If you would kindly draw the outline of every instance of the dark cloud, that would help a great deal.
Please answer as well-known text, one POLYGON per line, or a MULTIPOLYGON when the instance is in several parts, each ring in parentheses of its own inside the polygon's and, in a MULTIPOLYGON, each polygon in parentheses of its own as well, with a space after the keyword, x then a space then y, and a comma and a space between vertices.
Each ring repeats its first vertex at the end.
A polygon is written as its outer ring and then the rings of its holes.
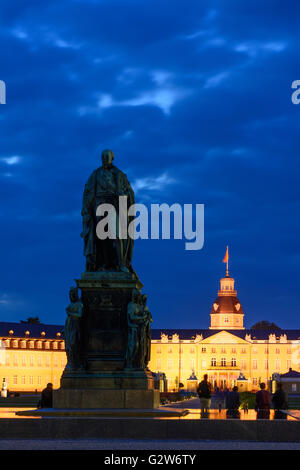
POLYGON ((299 6, 296 2, 284 6, 281 1, 252 2, 218 1, 213 2, 152 0, 60 1, 2 1, 0 24, 1 55, 1 79, 7 83, 7 104, 0 107, 0 151, 1 265, 0 312, 4 320, 16 320, 36 313, 44 322, 63 323, 69 287, 83 269, 80 209, 84 182, 100 161, 101 148, 114 148, 117 163, 138 186, 137 200, 148 203, 155 202, 205 203, 205 246, 200 252, 186 252, 183 241, 138 241, 135 248, 134 265, 145 286, 156 327, 208 327, 210 307, 225 269, 221 263, 226 244, 230 244, 230 264, 245 312, 247 326, 261 319, 268 319, 288 328, 297 327, 297 290, 299 282, 299 167, 298 160, 299 108, 291 103, 291 82, 298 78, 299 6))

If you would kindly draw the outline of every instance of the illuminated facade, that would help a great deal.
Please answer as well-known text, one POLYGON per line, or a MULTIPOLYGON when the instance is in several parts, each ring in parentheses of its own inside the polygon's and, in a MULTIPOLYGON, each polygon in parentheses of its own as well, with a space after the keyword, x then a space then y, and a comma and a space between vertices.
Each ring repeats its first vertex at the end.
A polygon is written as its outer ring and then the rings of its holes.
POLYGON ((241 371, 247 380, 247 389, 252 390, 258 390, 260 382, 267 382, 274 373, 286 373, 290 368, 300 372, 300 330, 247 330, 244 326, 244 313, 236 291, 234 287, 234 279, 228 276, 228 264, 226 276, 221 279, 218 295, 212 306, 210 317, 211 322, 209 329, 181 330, 152 330, 151 360, 148 368, 154 372, 164 372, 167 378, 169 390, 177 390, 181 382, 185 389, 192 389, 191 384, 195 389, 197 381, 191 382, 190 378, 193 372, 199 382, 206 373, 210 382, 220 387, 231 387, 236 384, 241 371))
MULTIPOLYGON (((229 277, 228 270, 226 276, 221 279, 220 289, 210 311, 210 327, 206 329, 152 330, 151 360, 148 368, 154 372, 164 372, 167 378, 169 390, 178 390, 180 382, 187 389, 192 390, 207 372, 210 382, 221 387, 230 387, 236 384, 241 371, 247 380, 248 390, 257 390, 260 382, 267 382, 274 373, 284 374, 291 368, 300 372, 300 330, 259 330, 245 329, 243 308, 237 296, 233 278, 229 277)), ((5 377, 10 391, 40 391, 51 381, 55 388, 59 388, 61 375, 67 362, 63 337, 63 326, 51 325, 0 322, 0 381, 5 377)))
POLYGON ((41 391, 49 381, 53 383, 54 388, 58 388, 60 384, 60 378, 66 363, 66 358, 64 341, 62 337, 62 326, 38 324, 14 323, 0 322, 0 380, 6 379, 7 387, 10 392, 15 391, 24 392, 41 391))

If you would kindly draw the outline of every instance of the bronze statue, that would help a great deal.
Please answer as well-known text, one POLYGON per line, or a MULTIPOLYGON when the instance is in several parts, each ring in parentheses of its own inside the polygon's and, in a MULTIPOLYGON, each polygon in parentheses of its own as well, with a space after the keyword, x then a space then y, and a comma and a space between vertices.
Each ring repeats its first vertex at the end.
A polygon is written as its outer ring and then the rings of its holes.
MULTIPOLYGON (((89 272, 110 270, 117 271, 134 272, 131 265, 133 248, 133 240, 127 235, 126 239, 119 238, 119 228, 118 224, 119 216, 119 196, 127 196, 127 210, 134 202, 134 193, 128 180, 126 175, 113 164, 114 155, 111 150, 104 150, 102 153, 102 166, 97 169, 92 173, 87 182, 84 190, 82 210, 83 224, 83 231, 81 235, 84 240, 84 254, 86 257, 86 271, 89 272), (100 219, 96 214, 97 207, 102 204, 110 204, 116 209, 116 239, 107 238, 103 240, 98 238, 96 234, 96 226, 100 219)), ((128 217, 126 229, 131 221, 128 217)), ((127 213, 120 216, 127 217, 127 213)))
POLYGON ((74 370, 83 367, 82 360, 81 348, 82 344, 81 321, 83 313, 83 305, 78 295, 78 287, 72 287, 69 293, 70 301, 70 305, 66 308, 67 318, 66 318, 64 331, 65 347, 68 361, 67 364, 66 369, 74 370))

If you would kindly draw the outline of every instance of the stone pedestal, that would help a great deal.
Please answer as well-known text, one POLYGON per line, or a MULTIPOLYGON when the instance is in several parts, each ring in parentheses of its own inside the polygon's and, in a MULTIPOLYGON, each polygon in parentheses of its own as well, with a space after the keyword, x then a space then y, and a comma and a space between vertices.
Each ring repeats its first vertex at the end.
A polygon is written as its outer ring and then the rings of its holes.
POLYGON ((97 272, 95 273, 83 273, 81 279, 76 281, 82 293, 83 315, 81 322, 82 340, 82 367, 77 370, 71 370, 67 364, 62 376, 60 389, 53 392, 53 407, 57 409, 136 408, 155 408, 159 406, 159 391, 154 389, 154 382, 151 372, 145 369, 126 369, 126 357, 128 329, 127 322, 127 307, 132 298, 133 289, 139 289, 143 286, 134 274, 121 272, 97 272))

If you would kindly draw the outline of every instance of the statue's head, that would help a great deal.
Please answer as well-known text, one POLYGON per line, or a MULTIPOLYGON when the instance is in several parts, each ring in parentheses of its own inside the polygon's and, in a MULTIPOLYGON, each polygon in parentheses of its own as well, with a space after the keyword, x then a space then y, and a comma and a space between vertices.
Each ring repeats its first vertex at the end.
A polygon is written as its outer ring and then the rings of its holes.
POLYGON ((114 160, 114 155, 112 150, 103 150, 102 153, 102 163, 104 168, 108 168, 112 166, 113 158, 114 160))

